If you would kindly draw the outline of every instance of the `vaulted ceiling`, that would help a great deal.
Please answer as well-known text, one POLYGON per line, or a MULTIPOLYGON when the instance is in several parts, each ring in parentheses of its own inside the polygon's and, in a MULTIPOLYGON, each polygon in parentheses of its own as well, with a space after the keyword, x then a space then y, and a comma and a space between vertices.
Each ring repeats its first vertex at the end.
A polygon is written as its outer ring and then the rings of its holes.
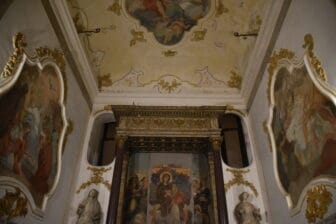
POLYGON ((64 0, 52 2, 53 9, 69 46, 70 51, 81 71, 81 77, 92 96, 94 103, 110 103, 127 104, 134 103, 138 104, 199 105, 244 104, 252 90, 265 57, 281 7, 274 7, 276 1, 258 0, 102 0, 64 0))

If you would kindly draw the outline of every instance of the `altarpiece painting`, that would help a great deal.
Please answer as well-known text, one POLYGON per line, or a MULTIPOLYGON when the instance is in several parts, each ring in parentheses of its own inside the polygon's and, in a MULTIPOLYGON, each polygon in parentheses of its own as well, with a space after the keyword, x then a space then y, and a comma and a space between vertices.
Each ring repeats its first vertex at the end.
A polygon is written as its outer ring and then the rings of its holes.
POLYGON ((213 216, 212 195, 210 189, 210 185, 208 163, 206 156, 202 154, 192 153, 154 153, 136 153, 131 156, 129 164, 125 194, 124 215, 124 219, 122 223, 132 224, 139 223, 157 224, 164 223, 205 223, 213 223, 213 216))

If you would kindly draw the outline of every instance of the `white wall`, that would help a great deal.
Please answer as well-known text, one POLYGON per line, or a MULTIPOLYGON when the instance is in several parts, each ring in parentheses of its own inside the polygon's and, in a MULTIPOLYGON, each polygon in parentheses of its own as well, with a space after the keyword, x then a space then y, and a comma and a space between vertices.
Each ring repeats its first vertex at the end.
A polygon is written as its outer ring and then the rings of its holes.
MULTIPOLYGON (((320 59, 329 79, 330 84, 336 87, 336 29, 336 1, 332 0, 292 0, 292 1, 274 48, 277 52, 281 48, 289 49, 295 52, 297 56, 301 57, 305 51, 302 47, 304 41, 304 34, 311 33, 314 38, 315 45, 314 52, 320 59)), ((267 84, 269 75, 266 71, 260 84, 252 105, 250 109, 250 116, 255 138, 256 144, 263 170, 266 186, 265 194, 268 195, 272 224, 295 224, 308 223, 305 217, 305 203, 301 213, 293 217, 290 216, 285 198, 282 195, 277 185, 273 168, 273 155, 270 150, 270 146, 266 135, 263 131, 262 122, 268 119, 268 115, 267 84)), ((329 209, 329 214, 335 211, 336 202, 329 209)), ((336 192, 333 191, 335 198, 336 192)))
MULTIPOLYGON (((67 81, 66 116, 74 123, 74 130, 68 137, 62 158, 63 159, 59 182, 54 194, 48 202, 45 213, 44 219, 40 222, 29 214, 24 218, 13 219, 16 224, 36 224, 40 223, 57 224, 62 224, 67 211, 69 198, 71 194, 71 190, 72 180, 75 175, 77 159, 82 148, 82 144, 89 114, 89 108, 84 99, 69 65, 67 63, 65 76, 67 81)), ((12 51, 12 37, 16 32, 21 32, 26 36, 27 48, 28 53, 32 54, 35 48, 42 46, 47 46, 50 48, 56 48, 60 49, 60 45, 58 41, 42 5, 40 0, 15 0, 11 5, 0 21, 0 67, 2 69, 12 51)))

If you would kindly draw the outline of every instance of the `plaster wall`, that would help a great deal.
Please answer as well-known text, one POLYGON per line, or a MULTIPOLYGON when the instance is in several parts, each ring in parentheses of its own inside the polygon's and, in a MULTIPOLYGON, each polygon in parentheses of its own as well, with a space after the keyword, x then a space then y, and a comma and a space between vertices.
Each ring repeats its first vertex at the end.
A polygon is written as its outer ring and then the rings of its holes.
MULTIPOLYGON (((328 77, 329 83, 336 88, 336 78, 334 75, 336 71, 335 55, 336 49, 336 23, 336 1, 332 0, 323 0, 319 1, 309 0, 293 0, 291 3, 273 51, 277 51, 281 48, 289 49, 295 52, 296 56, 302 57, 304 52, 302 46, 304 42, 304 35, 308 33, 312 34, 315 44, 314 51, 321 61, 328 77)), ((267 97, 267 84, 269 75, 266 70, 259 85, 257 93, 250 109, 251 124, 253 129, 256 145, 264 176, 266 189, 262 192, 268 197, 269 203, 270 222, 274 224, 308 223, 305 217, 306 204, 304 202, 300 213, 292 217, 289 212, 285 197, 281 194, 276 181, 273 166, 273 157, 267 137, 263 130, 263 122, 268 119, 269 113, 269 107, 267 97)), ((335 211, 335 202, 329 207, 329 211, 325 217, 335 211)), ((335 191, 332 192, 335 196, 335 191)))
MULTIPOLYGON (((73 122, 74 129, 67 139, 62 158, 62 163, 60 177, 58 184, 54 193, 49 200, 42 220, 28 213, 26 217, 11 220, 18 224, 33 224, 43 223, 58 224, 62 223, 66 214, 68 201, 71 194, 72 179, 76 175, 75 173, 78 156, 82 148, 82 144, 90 110, 85 100, 82 95, 78 85, 68 63, 67 62, 65 74, 67 87, 66 110, 66 117, 73 122)), ((46 13, 40 0, 16 0, 10 6, 0 21, 0 69, 4 66, 12 52, 12 36, 18 32, 22 32, 26 39, 27 45, 26 49, 29 55, 33 55, 35 48, 43 46, 60 49, 60 45, 53 30, 46 13)))

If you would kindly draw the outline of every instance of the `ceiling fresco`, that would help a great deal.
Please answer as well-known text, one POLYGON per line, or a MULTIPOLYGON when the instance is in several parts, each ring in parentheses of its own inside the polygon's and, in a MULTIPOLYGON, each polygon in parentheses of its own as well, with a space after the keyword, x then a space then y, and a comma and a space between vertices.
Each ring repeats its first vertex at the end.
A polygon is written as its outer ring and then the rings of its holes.
POLYGON ((91 64, 92 69, 100 91, 108 93, 147 93, 170 94, 237 94, 241 88, 241 84, 249 58, 255 44, 262 21, 268 7, 267 0, 145 0, 67 0, 68 6, 83 47, 91 64))

